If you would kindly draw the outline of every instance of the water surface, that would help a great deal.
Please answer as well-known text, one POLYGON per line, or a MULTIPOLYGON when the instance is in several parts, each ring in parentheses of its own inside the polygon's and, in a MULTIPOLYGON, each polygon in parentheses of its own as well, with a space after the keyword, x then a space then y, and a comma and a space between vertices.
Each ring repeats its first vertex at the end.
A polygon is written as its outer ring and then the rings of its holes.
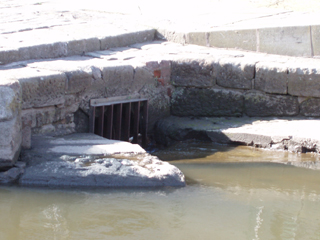
POLYGON ((251 148, 213 145, 208 143, 184 143, 167 150, 155 153, 164 159, 168 159, 185 173, 188 184, 185 188, 133 189, 84 189, 78 190, 62 189, 25 188, 14 186, 0 187, 0 239, 320 239, 320 171, 294 167, 289 165, 274 163, 274 161, 293 159, 297 161, 317 161, 318 156, 311 154, 302 155, 279 152, 263 151, 251 148))

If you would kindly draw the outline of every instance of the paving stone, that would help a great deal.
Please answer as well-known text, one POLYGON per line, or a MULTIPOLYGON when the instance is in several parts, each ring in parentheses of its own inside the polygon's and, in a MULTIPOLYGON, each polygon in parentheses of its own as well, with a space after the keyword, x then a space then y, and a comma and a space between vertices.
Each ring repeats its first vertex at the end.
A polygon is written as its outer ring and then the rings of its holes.
POLYGON ((311 47, 310 30, 310 26, 295 26, 293 27, 283 27, 269 28, 259 29, 259 51, 274 54, 294 56, 298 56, 311 57, 311 47))
POLYGON ((288 96, 282 95, 276 95, 266 94, 258 92, 249 92, 244 95, 245 114, 251 117, 257 117, 280 116, 295 116, 299 114, 299 105, 297 97, 288 96))
POLYGON ((252 59, 244 58, 240 57, 238 58, 223 58, 219 60, 219 63, 214 65, 214 73, 218 85, 224 87, 230 88, 247 89, 252 89, 252 80, 254 79, 255 67, 256 60, 252 59))
POLYGON ((243 112, 243 97, 242 93, 236 91, 221 89, 210 89, 188 88, 176 88, 172 95, 171 108, 171 113, 176 116, 241 116, 243 112))
POLYGON ((268 93, 285 94, 287 94, 288 76, 288 70, 285 64, 282 64, 278 62, 260 62, 256 64, 256 74, 254 82, 254 88, 268 93))
POLYGON ((256 29, 242 29, 238 30, 224 30, 226 31, 221 30, 212 32, 209 33, 209 44, 211 47, 230 48, 237 48, 241 49, 246 50, 256 51, 256 29))

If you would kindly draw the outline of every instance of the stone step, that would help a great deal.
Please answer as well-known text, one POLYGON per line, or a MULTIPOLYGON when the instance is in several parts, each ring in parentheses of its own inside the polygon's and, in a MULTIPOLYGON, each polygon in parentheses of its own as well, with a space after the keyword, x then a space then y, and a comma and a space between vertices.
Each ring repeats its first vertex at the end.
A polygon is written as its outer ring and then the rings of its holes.
POLYGON ((262 117, 273 116, 282 117, 287 116, 320 117, 320 59, 282 56, 233 50, 229 50, 159 41, 134 44, 128 47, 112 48, 103 51, 89 52, 81 56, 64 57, 60 58, 31 60, 11 63, 0 67, 1 75, 0 89, 2 101, 0 107, 0 129, 3 134, 0 140, 1 164, 12 165, 19 155, 20 146, 31 148, 31 134, 48 134, 59 135, 88 131, 88 117, 90 113, 90 99, 107 98, 123 96, 130 98, 132 96, 149 99, 149 133, 153 128, 156 121, 171 114, 178 116, 210 117, 215 116, 239 116, 262 117))
POLYGON ((166 25, 157 27, 157 37, 183 44, 192 44, 229 49, 239 49, 257 52, 290 56, 311 57, 320 58, 320 24, 319 13, 286 12, 286 11, 275 13, 269 12, 262 13, 240 18, 236 17, 222 23, 217 19, 218 24, 213 20, 217 17, 198 19, 193 23, 187 24, 178 22, 174 24, 166 25), (183 27, 184 24, 189 27, 183 27))

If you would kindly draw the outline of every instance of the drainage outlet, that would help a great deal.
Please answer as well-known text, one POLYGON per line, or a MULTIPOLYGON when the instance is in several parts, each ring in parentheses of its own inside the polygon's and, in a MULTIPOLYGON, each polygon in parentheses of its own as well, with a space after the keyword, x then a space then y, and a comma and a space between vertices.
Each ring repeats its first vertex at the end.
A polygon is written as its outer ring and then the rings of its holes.
POLYGON ((92 99, 90 102, 91 109, 90 120, 90 126, 89 131, 103 137, 110 139, 126 141, 140 144, 144 146, 147 144, 148 109, 148 100, 139 98, 135 99, 103 98, 105 99, 92 99))

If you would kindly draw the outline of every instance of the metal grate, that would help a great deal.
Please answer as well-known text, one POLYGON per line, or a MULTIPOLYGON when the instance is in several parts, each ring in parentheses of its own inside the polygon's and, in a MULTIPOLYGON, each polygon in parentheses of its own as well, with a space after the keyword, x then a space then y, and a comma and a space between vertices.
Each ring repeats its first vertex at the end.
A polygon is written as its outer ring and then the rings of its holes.
POLYGON ((147 136, 148 114, 148 99, 114 99, 94 99, 90 101, 91 108, 90 121, 90 127, 89 131, 96 134, 109 139, 128 141, 141 144, 144 146, 147 144, 147 136))

